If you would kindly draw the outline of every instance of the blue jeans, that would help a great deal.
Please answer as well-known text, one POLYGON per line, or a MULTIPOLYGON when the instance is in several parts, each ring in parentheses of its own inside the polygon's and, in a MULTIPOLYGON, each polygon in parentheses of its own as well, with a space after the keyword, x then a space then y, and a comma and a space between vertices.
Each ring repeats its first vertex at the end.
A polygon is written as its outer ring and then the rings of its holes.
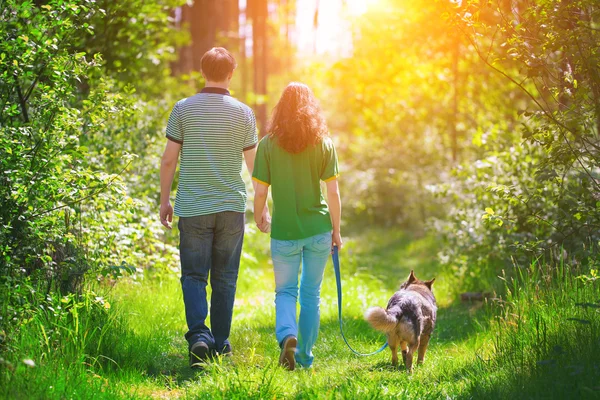
POLYGON ((301 366, 311 367, 313 360, 312 348, 317 339, 320 321, 320 292, 325 266, 330 255, 332 242, 330 231, 304 239, 287 241, 271 239, 271 253, 273 262, 276 288, 276 339, 281 344, 286 337, 292 335, 299 339, 295 356, 296 360, 301 366), (296 307, 299 291, 300 315, 296 324, 296 307), (302 270, 300 281, 300 287, 298 291, 298 276, 301 262, 302 270))
POLYGON ((181 280, 188 331, 185 336, 190 346, 199 341, 204 341, 213 349, 220 351, 229 343, 229 338, 245 225, 245 214, 236 212, 221 212, 193 217, 180 217, 178 224, 180 232, 180 254, 182 274, 181 280), (212 331, 205 323, 208 312, 206 288, 210 273, 211 297, 210 322, 212 331))

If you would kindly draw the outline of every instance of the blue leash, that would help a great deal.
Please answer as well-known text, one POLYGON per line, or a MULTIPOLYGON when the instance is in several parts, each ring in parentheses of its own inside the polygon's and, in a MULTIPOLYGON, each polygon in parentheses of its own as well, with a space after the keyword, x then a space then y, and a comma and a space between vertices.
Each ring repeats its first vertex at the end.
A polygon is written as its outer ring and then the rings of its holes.
POLYGON ((339 258, 338 247, 334 246, 332 255, 334 270, 336 277, 337 290, 338 304, 338 315, 340 330, 343 339, 346 344, 351 351, 355 354, 359 356, 369 356, 377 354, 384 350, 388 346, 387 342, 379 349, 373 352, 369 353, 360 353, 353 349, 346 338, 343 331, 342 310, 342 290, 340 268, 340 263, 339 258))

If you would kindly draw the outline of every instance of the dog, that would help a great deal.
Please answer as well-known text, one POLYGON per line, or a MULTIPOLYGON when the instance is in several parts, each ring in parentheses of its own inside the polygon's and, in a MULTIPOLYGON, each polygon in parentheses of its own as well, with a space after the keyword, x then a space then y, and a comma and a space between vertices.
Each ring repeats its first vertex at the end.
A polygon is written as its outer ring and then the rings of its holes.
POLYGON ((418 349, 417 365, 423 363, 424 356, 432 333, 435 326, 437 310, 436 300, 431 289, 435 278, 428 281, 422 281, 416 278, 412 269, 407 281, 403 283, 398 291, 391 297, 385 310, 380 307, 373 307, 367 310, 365 317, 372 327, 387 334, 387 342, 392 353, 392 365, 398 367, 397 347, 401 348, 403 361, 408 372, 412 372, 413 356, 418 349))

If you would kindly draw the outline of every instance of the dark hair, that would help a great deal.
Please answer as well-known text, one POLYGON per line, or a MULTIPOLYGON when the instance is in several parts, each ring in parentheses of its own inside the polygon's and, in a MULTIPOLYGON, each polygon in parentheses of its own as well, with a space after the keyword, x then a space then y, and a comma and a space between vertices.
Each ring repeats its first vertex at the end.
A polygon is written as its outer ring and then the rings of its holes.
POLYGON ((220 82, 225 81, 228 76, 237 66, 235 59, 229 51, 222 47, 214 47, 204 54, 201 60, 201 68, 207 80, 215 82, 220 82))
POLYGON ((269 127, 270 134, 276 139, 278 144, 285 150, 290 153, 297 153, 301 152, 310 145, 313 146, 321 142, 324 137, 328 136, 328 129, 317 100, 308 86, 301 83, 291 82, 284 90, 279 101, 273 111, 269 127))

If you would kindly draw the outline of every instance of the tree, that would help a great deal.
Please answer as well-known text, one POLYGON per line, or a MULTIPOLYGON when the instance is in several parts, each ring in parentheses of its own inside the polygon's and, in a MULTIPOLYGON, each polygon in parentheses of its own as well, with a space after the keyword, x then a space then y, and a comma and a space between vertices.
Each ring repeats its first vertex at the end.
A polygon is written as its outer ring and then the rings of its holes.
POLYGON ((254 106, 260 131, 264 134, 267 122, 266 100, 267 92, 268 62, 268 52, 269 46, 267 34, 267 30, 268 4, 267 0, 248 0, 248 8, 251 21, 252 19, 253 45, 254 87, 254 91, 255 97, 254 106))
POLYGON ((521 128, 518 132, 507 131, 502 135, 513 139, 509 142, 480 144, 486 150, 485 155, 476 165, 466 165, 455 173, 457 179, 446 186, 449 195, 456 200, 448 215, 449 224, 445 229, 451 259, 462 252, 465 267, 484 266, 510 266, 509 253, 519 261, 527 262, 531 256, 545 256, 575 263, 593 262, 600 234, 600 144, 598 123, 600 83, 598 68, 600 57, 599 3, 590 0, 558 1, 541 2, 519 1, 470 1, 448 12, 457 30, 476 52, 481 61, 502 82, 513 87, 525 99, 519 109, 521 128), (457 235, 457 231, 470 234, 457 235))

